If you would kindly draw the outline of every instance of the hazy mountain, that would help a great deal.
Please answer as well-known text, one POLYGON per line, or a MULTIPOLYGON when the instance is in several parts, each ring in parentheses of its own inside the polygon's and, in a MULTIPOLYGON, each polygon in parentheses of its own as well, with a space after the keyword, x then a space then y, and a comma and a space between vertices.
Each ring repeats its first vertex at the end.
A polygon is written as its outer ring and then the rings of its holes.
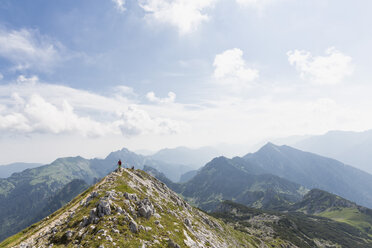
POLYGON ((271 143, 269 143, 254 153, 247 154, 244 158, 247 162, 247 170, 257 170, 257 173, 270 173, 302 185, 310 189, 317 188, 339 195, 345 198, 356 202, 361 205, 368 207, 372 207, 372 175, 360 170, 342 163, 336 160, 324 157, 311 153, 298 150, 288 146, 277 146, 271 143))
POLYGON ((185 147, 179 147, 171 149, 163 149, 159 151, 153 155, 149 157, 155 160, 162 161, 171 164, 189 165, 193 169, 197 169, 203 166, 212 159, 220 155, 220 152, 214 148, 210 147, 204 147, 196 149, 192 149, 185 147))
POLYGON ((100 162, 105 164, 109 163, 111 166, 107 167, 106 174, 111 171, 115 168, 118 160, 121 159, 125 166, 132 166, 142 169, 146 165, 150 166, 165 174, 167 178, 168 178, 174 182, 179 182, 180 176, 186 172, 190 171, 193 167, 188 165, 179 163, 173 163, 172 159, 163 161, 157 160, 152 156, 145 156, 139 155, 133 152, 132 152, 125 148, 121 150, 117 151, 111 153, 106 157, 104 161, 100 160, 96 160, 98 170, 100 166, 100 162))
POLYGON ((372 174, 372 129, 364 132, 331 131, 323 135, 309 137, 297 142, 290 143, 291 145, 302 150, 311 152, 336 159, 345 163, 350 164, 360 169, 372 174))
POLYGON ((188 200, 202 209, 209 211, 214 209, 222 200, 232 200, 250 206, 266 208, 270 209, 298 201, 307 192, 305 188, 300 185, 270 174, 262 174, 258 175, 249 173, 241 169, 240 164, 246 162, 242 159, 228 159, 224 157, 219 157, 214 159, 201 169, 198 172, 193 178, 182 185, 180 193, 188 200))
POLYGON ((42 165, 43 164, 35 163, 11 163, 13 164, 4 165, 0 165, 0 178, 6 178, 10 176, 14 173, 16 172, 20 172, 26 169, 38 167, 42 165))
POLYGON ((189 171, 181 175, 179 182, 180 183, 184 183, 188 181, 192 178, 197 174, 198 170, 191 170, 193 171, 189 171))

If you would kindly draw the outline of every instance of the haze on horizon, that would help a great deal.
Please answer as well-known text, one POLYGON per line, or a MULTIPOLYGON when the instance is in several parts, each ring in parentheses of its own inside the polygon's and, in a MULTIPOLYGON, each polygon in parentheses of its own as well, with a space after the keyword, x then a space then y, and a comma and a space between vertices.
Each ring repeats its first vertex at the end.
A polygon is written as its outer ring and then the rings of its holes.
POLYGON ((122 0, 48 1, 2 0, 0 7, 0 164, 23 161, 46 163, 63 156, 103 157, 112 151, 126 147, 132 150, 158 150, 165 147, 185 146, 190 147, 215 146, 220 144, 241 145, 249 151, 250 147, 265 140, 296 135, 323 134, 330 130, 364 131, 372 128, 371 76, 372 36, 368 26, 372 21, 370 1, 322 0, 303 1, 287 0, 122 0))

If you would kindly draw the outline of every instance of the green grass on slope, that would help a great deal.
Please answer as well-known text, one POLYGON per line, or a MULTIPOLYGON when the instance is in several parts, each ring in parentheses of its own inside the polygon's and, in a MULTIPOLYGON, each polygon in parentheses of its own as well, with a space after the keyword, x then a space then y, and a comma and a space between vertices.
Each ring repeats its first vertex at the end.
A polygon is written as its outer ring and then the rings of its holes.
POLYGON ((324 217, 340 222, 343 222, 353 226, 367 233, 372 237, 372 216, 361 213, 358 209, 352 208, 342 208, 338 210, 329 211, 325 211, 317 215, 324 217))
POLYGON ((94 185, 79 195, 63 207, 56 211, 47 218, 45 218, 42 220, 30 226, 18 233, 6 239, 2 242, 1 241, 0 246, 1 248, 6 247, 12 247, 16 245, 21 243, 23 241, 34 234, 45 226, 52 222, 54 219, 62 214, 73 205, 79 202, 87 196, 94 189, 94 185))

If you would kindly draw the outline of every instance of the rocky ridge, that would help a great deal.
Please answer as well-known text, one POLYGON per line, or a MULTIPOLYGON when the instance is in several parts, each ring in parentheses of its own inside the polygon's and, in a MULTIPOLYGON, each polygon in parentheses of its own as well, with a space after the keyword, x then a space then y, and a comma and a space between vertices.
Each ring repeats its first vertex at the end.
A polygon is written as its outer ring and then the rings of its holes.
POLYGON ((258 247, 262 241, 243 234, 220 221, 192 207, 163 183, 140 170, 123 169, 111 173, 89 189, 80 195, 63 208, 30 227, 4 241, 0 246, 25 248, 38 247, 97 247, 101 248, 108 247, 258 247))

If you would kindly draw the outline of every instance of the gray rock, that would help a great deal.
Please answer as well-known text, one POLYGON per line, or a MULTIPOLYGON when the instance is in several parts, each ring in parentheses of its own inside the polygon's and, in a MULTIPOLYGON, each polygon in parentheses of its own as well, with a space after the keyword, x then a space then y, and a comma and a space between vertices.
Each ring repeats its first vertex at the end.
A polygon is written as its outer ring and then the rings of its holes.
POLYGON ((103 234, 101 235, 106 236, 107 230, 101 229, 96 233, 99 234, 103 234))
POLYGON ((133 219, 129 224, 130 231, 134 233, 137 233, 138 231, 138 225, 137 224, 133 219))
POLYGON ((80 222, 80 226, 83 227, 87 226, 90 222, 90 219, 86 216, 84 216, 82 221, 80 222))
POLYGON ((111 213, 110 200, 107 200, 101 199, 98 205, 97 206, 97 213, 98 217, 102 217, 106 215, 111 215, 111 213))
POLYGON ((119 205, 116 209, 117 213, 120 214, 124 214, 125 212, 119 205))
POLYGON ((109 235, 107 235, 106 238, 107 241, 112 242, 113 242, 113 240, 111 236, 109 235))
POLYGON ((190 219, 186 218, 184 221, 185 225, 188 227, 192 227, 192 223, 190 219))
POLYGON ((146 205, 141 206, 138 210, 138 212, 139 216, 144 217, 148 219, 151 217, 154 211, 154 209, 150 207, 152 206, 146 205))
POLYGON ((117 193, 113 190, 109 191, 106 191, 106 196, 105 196, 106 198, 112 200, 116 200, 114 201, 118 200, 117 196, 118 197, 117 193))
POLYGON ((21 243, 19 247, 20 248, 31 248, 32 246, 30 244, 26 243, 21 243))
POLYGON ((158 219, 162 218, 161 217, 158 213, 154 213, 153 216, 158 219))
POLYGON ((66 231, 65 235, 68 240, 72 240, 71 239, 73 235, 73 232, 71 230, 67 230, 69 231, 66 231))
POLYGON ((93 190, 84 203, 83 199, 80 203, 82 205, 87 206, 91 200, 92 200, 97 197, 98 197, 98 192, 94 191, 93 190))
POLYGON ((128 200, 134 201, 137 202, 138 200, 138 199, 137 195, 133 193, 134 194, 132 194, 125 192, 123 196, 128 200))
POLYGON ((97 216, 98 212, 97 214, 97 208, 93 208, 92 210, 91 208, 89 219, 89 223, 94 223, 94 224, 98 223, 99 219, 97 216))
POLYGON ((180 246, 172 240, 170 238, 168 241, 168 247, 173 248, 180 248, 180 246))

